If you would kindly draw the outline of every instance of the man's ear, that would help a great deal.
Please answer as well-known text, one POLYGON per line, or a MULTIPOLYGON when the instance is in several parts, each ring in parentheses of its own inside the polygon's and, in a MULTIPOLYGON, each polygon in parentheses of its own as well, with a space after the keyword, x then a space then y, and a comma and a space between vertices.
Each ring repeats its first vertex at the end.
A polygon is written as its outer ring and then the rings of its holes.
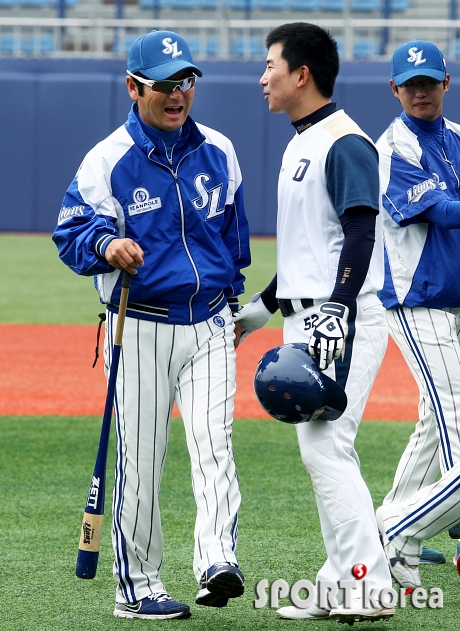
POLYGON ((393 94, 399 101, 398 85, 397 87, 393 80, 390 80, 390 85, 392 89, 393 94))
POLYGON ((126 83, 128 91, 130 97, 133 101, 137 101, 139 96, 137 86, 135 82, 131 76, 127 76, 126 79, 126 83))
POLYGON ((444 92, 446 92, 449 90, 450 86, 450 75, 448 74, 446 74, 446 76, 443 82, 444 88, 444 92))
POLYGON ((299 73, 298 80, 298 87, 300 87, 304 86, 307 82, 310 76, 310 72, 308 67, 304 65, 299 68, 298 73, 299 73))

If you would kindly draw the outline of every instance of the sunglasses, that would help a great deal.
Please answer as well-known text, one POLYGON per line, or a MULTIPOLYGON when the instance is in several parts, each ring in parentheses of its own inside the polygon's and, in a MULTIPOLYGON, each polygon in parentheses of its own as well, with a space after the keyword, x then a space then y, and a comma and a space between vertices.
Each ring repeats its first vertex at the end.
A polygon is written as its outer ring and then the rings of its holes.
POLYGON ((178 88, 183 92, 187 92, 194 87, 196 80, 196 75, 179 80, 167 80, 157 81, 145 79, 134 74, 133 75, 128 69, 126 73, 137 81, 150 87, 152 91, 159 92, 166 94, 169 94, 173 92, 178 88))

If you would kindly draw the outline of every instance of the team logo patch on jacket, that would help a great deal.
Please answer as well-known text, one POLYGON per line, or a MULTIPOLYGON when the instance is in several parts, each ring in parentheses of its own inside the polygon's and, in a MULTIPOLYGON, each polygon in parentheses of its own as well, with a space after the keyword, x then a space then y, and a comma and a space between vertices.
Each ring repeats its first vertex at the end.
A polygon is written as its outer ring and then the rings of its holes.
POLYGON ((130 216, 131 216, 158 209, 162 207, 161 198, 159 197, 150 198, 150 194, 148 190, 144 188, 136 188, 133 193, 133 201, 136 203, 128 205, 128 212, 130 216))
POLYGON ((219 208, 223 185, 222 183, 208 190, 204 185, 212 179, 208 174, 200 174, 195 177, 194 184, 195 188, 199 194, 199 196, 191 201, 197 210, 207 209, 206 219, 208 220, 220 215, 225 211, 225 207, 219 208))
POLYGON ((408 199, 408 203, 414 203, 418 202, 427 191, 436 189, 436 185, 435 180, 431 178, 422 182, 411 187, 407 192, 408 199))
POLYGON ((219 315, 215 315, 213 318, 213 322, 216 326, 220 328, 224 328, 225 324, 225 321, 223 317, 219 315))
POLYGON ((84 212, 84 208, 83 204, 78 206, 68 207, 62 207, 59 213, 58 220, 58 225, 62 224, 69 219, 73 217, 79 216, 83 216, 84 212))

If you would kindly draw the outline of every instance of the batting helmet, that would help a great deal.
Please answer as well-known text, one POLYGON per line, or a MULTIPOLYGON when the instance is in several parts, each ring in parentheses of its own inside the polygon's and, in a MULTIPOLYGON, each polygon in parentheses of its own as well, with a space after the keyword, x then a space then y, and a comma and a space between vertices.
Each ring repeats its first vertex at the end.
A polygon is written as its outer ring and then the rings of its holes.
POLYGON ((263 408, 272 416, 281 421, 294 424, 314 420, 321 420, 330 421, 335 420, 342 415, 347 405, 347 396, 342 387, 319 370, 317 360, 309 355, 307 351, 308 345, 303 343, 290 343, 275 348, 264 354, 259 363, 254 378, 254 386, 257 397, 263 408))

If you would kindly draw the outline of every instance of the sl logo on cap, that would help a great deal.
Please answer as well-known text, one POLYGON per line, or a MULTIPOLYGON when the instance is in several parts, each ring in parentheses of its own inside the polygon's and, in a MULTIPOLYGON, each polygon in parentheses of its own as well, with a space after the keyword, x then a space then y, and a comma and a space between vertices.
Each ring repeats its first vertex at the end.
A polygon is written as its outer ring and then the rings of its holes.
POLYGON ((179 51, 177 41, 174 41, 170 38, 166 38, 162 40, 162 44, 166 47, 162 50, 162 53, 167 54, 172 54, 172 58, 178 57, 178 56, 182 55, 182 51, 179 51))
POLYGON ((409 56, 407 60, 409 62, 415 62, 413 66, 417 66, 421 64, 426 62, 426 59, 422 59, 423 53, 423 49, 418 52, 417 53, 418 49, 417 47, 413 47, 408 50, 409 56))

